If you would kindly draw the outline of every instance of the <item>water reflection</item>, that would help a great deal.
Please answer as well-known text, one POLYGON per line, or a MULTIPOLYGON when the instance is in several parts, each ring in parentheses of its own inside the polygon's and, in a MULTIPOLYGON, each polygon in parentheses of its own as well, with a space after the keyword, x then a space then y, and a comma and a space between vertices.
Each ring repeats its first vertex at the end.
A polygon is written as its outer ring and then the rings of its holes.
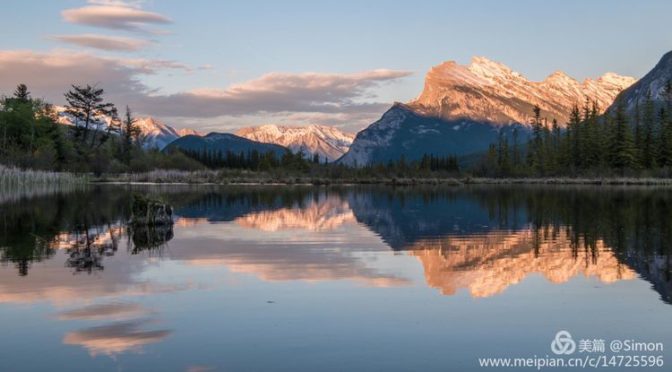
POLYGON ((160 342, 172 333, 168 330, 144 330, 143 327, 152 324, 150 320, 142 319, 144 320, 137 320, 118 322, 112 324, 87 328, 72 332, 67 333, 62 341, 69 345, 78 345, 87 349, 92 356, 101 354, 108 355, 112 355, 130 351, 139 352, 144 345, 160 342))
POLYGON ((502 296, 506 291, 538 274, 557 287, 583 277, 601 284, 645 279, 665 303, 670 303, 672 291, 670 252, 672 248, 672 192, 666 189, 572 188, 527 187, 415 188, 353 187, 349 188, 197 187, 149 188, 102 187, 74 192, 0 204, 0 304, 49 302, 59 309, 53 319, 72 325, 63 335, 63 344, 79 346, 92 356, 142 351, 179 332, 161 323, 162 312, 141 302, 145 299, 218 286, 230 275, 244 274, 266 283, 317 283, 346 282, 368 287, 406 287, 418 284, 407 266, 412 265, 422 271, 421 284, 437 290, 432 292, 452 296, 462 291, 479 298, 502 296), (173 205, 177 220, 174 227, 128 228, 130 197, 134 191, 153 194, 173 205))
POLYGON ((612 283, 619 280, 627 280, 636 278, 636 272, 619 261, 613 252, 600 241, 596 245, 594 250, 570 251, 571 242, 568 237, 569 231, 564 227, 556 229, 551 227, 549 233, 552 237, 539 242, 538 232, 530 229, 512 232, 495 231, 490 233, 473 236, 455 236, 438 240, 422 240, 410 247, 410 253, 422 263, 428 285, 440 289, 443 295, 453 295, 461 288, 468 289, 470 294, 475 297, 488 297, 501 293, 510 286, 519 283, 532 274, 541 274, 552 283, 563 284, 578 275, 595 278, 604 283, 612 283))
MULTIPOLYGON (((595 276, 604 282, 633 278, 636 274, 650 281, 665 301, 669 301, 671 292, 669 251, 672 234, 672 197, 669 190, 652 189, 530 188, 523 190, 481 187, 469 189, 428 188, 424 189, 362 188, 323 189, 299 188, 162 189, 157 192, 175 205, 182 242, 196 248, 171 251, 170 258, 194 265, 224 265, 238 272, 251 272, 266 280, 328 280, 348 278, 381 285, 403 284, 408 281, 392 273, 381 273, 368 267, 353 253, 367 250, 364 246, 348 251, 329 249, 334 239, 343 239, 343 232, 359 222, 374 232, 394 251, 407 251, 422 262, 428 284, 441 289, 443 294, 452 294, 459 288, 467 288, 475 296, 486 296, 498 293, 536 271, 555 283, 562 283, 577 275, 595 276), (231 222, 235 225, 218 225, 219 222, 231 222), (221 244, 223 235, 227 246, 221 244)), ((126 229, 130 193, 111 188, 101 188, 87 192, 39 198, 29 202, 2 205, 1 259, 3 263, 14 263, 20 276, 27 275, 32 263, 53 259, 56 251, 64 250, 68 256, 64 264, 76 273, 90 273, 105 269, 103 258, 115 255, 123 238, 130 254, 159 255, 175 235, 172 227, 126 229)))

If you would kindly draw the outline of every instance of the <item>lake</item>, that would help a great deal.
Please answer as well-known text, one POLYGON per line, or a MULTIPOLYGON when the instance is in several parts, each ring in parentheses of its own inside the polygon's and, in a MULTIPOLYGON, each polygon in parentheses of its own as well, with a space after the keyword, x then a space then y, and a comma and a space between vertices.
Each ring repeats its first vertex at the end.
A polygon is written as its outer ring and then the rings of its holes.
MULTIPOLYGON (((548 364, 555 359, 606 357, 603 370, 637 370, 610 362, 611 356, 669 359, 672 346, 672 188, 495 186, 394 188, 379 186, 326 187, 240 186, 122 186, 102 185, 69 192, 8 198, 0 205, 0 371, 68 370, 187 371, 484 371, 498 368, 481 366, 479 358, 534 358, 548 364), (127 228, 133 192, 165 199, 174 209, 175 225, 171 228, 127 228), (636 350, 611 350, 613 341, 642 346, 636 350), (568 349, 567 334, 576 348, 568 349)), ((658 365, 646 370, 666 370, 658 365)))

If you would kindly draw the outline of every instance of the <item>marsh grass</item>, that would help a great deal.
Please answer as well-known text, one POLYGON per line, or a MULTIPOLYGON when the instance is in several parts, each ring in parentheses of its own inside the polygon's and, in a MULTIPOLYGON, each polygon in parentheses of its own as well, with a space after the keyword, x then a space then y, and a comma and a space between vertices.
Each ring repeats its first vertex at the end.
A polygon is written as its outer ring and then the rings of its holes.
POLYGON ((19 200, 25 198, 60 192, 73 190, 85 187, 88 182, 88 177, 68 173, 34 170, 26 170, 10 167, 0 165, 0 203, 19 200))
POLYGON ((302 184, 323 185, 368 184, 407 185, 449 185, 454 186, 474 184, 505 184, 590 185, 643 185, 672 186, 672 178, 640 177, 583 177, 511 178, 482 178, 465 176, 461 177, 392 177, 375 175, 365 176, 328 177, 305 175, 297 175, 275 172, 256 172, 236 170, 207 170, 191 171, 169 170, 156 170, 151 172, 107 175, 92 181, 97 182, 163 184, 213 184, 217 185, 254 184, 271 185, 275 184, 290 185, 302 184))

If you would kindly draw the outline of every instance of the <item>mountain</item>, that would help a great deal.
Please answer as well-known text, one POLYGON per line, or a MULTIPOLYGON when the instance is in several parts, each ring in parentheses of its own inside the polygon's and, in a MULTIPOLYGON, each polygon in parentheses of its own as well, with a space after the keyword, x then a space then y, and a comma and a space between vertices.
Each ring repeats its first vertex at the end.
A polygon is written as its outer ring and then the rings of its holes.
POLYGON ((315 154, 319 155, 320 159, 326 159, 331 162, 342 156, 349 148, 356 135, 344 132, 334 127, 318 125, 296 126, 281 126, 270 124, 255 127, 243 128, 236 132, 236 135, 260 142, 277 144, 288 148, 294 152, 303 151, 310 156, 315 154))
POLYGON ((665 54, 654 68, 642 78, 631 86, 623 91, 617 99, 624 99, 627 112, 633 112, 638 103, 642 105, 649 91, 651 94, 651 98, 659 105, 665 102, 665 85, 672 80, 672 51, 665 54))
POLYGON ((163 151, 170 151, 174 149, 178 149, 196 151, 200 151, 204 149, 208 151, 220 151, 224 153, 230 151, 237 154, 241 152, 247 153, 249 151, 257 151, 261 153, 275 152, 278 157, 282 156, 288 149, 279 145, 258 142, 229 133, 217 133, 213 132, 205 136, 191 135, 186 135, 175 140, 165 147, 163 151))
POLYGON ((384 163, 397 160, 403 155, 406 160, 417 160, 425 154, 432 154, 436 156, 465 155, 486 150, 488 146, 496 141, 501 130, 502 135, 513 141, 513 133, 517 129, 521 140, 526 137, 529 131, 527 127, 517 124, 509 124, 496 127, 490 124, 467 119, 448 121, 439 118, 420 114, 409 105, 395 103, 381 118, 362 131, 358 133, 348 152, 339 159, 339 163, 354 166, 362 166, 375 163, 384 163))
POLYGON ((474 57, 468 66, 459 65, 453 61, 446 62, 434 67, 427 73, 423 91, 418 98, 411 102, 410 106, 418 112, 448 120, 467 118, 475 121, 499 124, 516 123, 528 123, 532 118, 532 109, 536 104, 541 108, 542 114, 550 122, 555 118, 561 126, 566 123, 573 105, 583 103, 586 98, 597 101, 599 107, 606 109, 620 92, 634 83, 634 78, 607 73, 596 79, 587 79, 582 82, 577 81, 561 71, 554 72, 541 82, 529 81, 521 74, 500 63, 481 57, 474 57))
MULTIPOLYGON (((143 146, 148 149, 151 148, 156 148, 160 150, 176 139, 188 135, 200 135, 197 131, 189 129, 182 129, 178 130, 152 117, 145 117, 141 118, 137 118, 135 124, 140 128, 144 141, 143 146)), ((62 106, 56 106, 55 109, 58 115, 58 122, 65 125, 74 125, 74 118, 65 112, 66 108, 62 106)), ((111 117, 103 117, 95 118, 94 122, 90 124, 90 129, 100 130, 104 130, 111 124, 111 117)))
POLYGON ((181 137, 188 135, 200 135, 196 131, 189 129, 182 129, 178 130, 151 117, 147 117, 143 118, 137 119, 135 124, 139 127, 144 138, 144 148, 155 148, 160 150, 164 148, 173 141, 181 137))
POLYGON ((634 82, 634 78, 608 73, 596 79, 588 79, 580 82, 559 71, 552 74, 540 82, 529 81, 524 76, 502 64, 480 57, 474 57, 469 65, 465 66, 449 61, 434 67, 427 73, 423 91, 416 99, 406 104, 396 103, 377 121, 358 133, 349 150, 339 161, 343 164, 360 166, 400 159, 402 155, 408 160, 416 160, 426 153, 440 156, 455 155, 462 156, 485 151, 501 134, 512 141, 514 129, 518 132, 520 144, 529 136, 530 124, 534 105, 538 105, 549 126, 554 118, 562 127, 567 122, 572 106, 583 103, 586 98, 597 101, 600 108, 607 108, 620 92, 634 82))

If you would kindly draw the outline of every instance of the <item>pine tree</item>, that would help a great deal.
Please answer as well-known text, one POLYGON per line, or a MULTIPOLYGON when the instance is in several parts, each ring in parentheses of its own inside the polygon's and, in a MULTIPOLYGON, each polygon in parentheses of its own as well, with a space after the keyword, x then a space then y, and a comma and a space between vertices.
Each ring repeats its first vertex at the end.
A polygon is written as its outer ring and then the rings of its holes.
POLYGON ((541 111, 539 106, 535 105, 533 109, 534 116, 532 124, 533 130, 533 137, 530 144, 530 151, 528 151, 528 164, 533 168, 535 172, 539 174, 543 173, 544 167, 543 140, 543 130, 541 120, 541 111))
POLYGON ((645 97, 645 98, 642 122, 642 138, 638 148, 641 154, 640 165, 648 169, 655 166, 657 156, 654 136, 655 126, 655 105, 649 90, 645 97))
POLYGON ((568 148, 569 152, 569 159, 572 166, 578 166, 581 160, 580 155, 581 141, 579 127, 580 129, 581 121, 580 113, 578 105, 574 105, 570 114, 570 119, 568 125, 568 140, 569 144, 568 148))
POLYGON ((20 102, 25 103, 29 102, 31 100, 30 93, 26 85, 22 83, 18 85, 14 93, 14 98, 20 102))
POLYGON ((126 107, 125 116, 122 125, 121 132, 122 154, 122 159, 128 164, 130 164, 131 158, 131 154, 134 144, 138 143, 138 139, 141 133, 140 128, 136 124, 136 119, 133 117, 131 109, 127 106, 126 107))
POLYGON ((618 169, 622 176, 626 169, 636 166, 636 156, 633 141, 632 134, 628 124, 628 119, 625 110, 625 103, 623 99, 619 99, 615 111, 613 121, 613 133, 610 146, 611 150, 610 162, 612 167, 618 169))
POLYGON ((514 169, 517 171, 521 164, 521 159, 519 145, 519 136, 518 129, 516 126, 513 130, 512 139, 513 143, 512 144, 512 160, 514 169))
POLYGON ((665 100, 665 106, 660 109, 659 116, 660 130, 659 153, 660 165, 669 167, 672 166, 672 80, 668 80, 663 91, 663 96, 665 100))
MULTIPOLYGON (((95 122, 96 118, 102 116, 108 116, 113 114, 114 106, 112 103, 106 103, 103 98, 104 92, 103 88, 98 88, 87 85, 84 87, 76 85, 72 85, 72 89, 64 95, 67 101, 66 112, 74 118, 80 143, 85 144, 88 136, 91 124, 95 122)), ((94 132, 91 144, 93 147, 96 136, 94 132)))
POLYGON ((658 162, 660 166, 672 166, 672 121, 669 116, 669 112, 664 108, 661 108, 658 115, 658 120, 660 124, 659 146, 658 153, 658 162))

